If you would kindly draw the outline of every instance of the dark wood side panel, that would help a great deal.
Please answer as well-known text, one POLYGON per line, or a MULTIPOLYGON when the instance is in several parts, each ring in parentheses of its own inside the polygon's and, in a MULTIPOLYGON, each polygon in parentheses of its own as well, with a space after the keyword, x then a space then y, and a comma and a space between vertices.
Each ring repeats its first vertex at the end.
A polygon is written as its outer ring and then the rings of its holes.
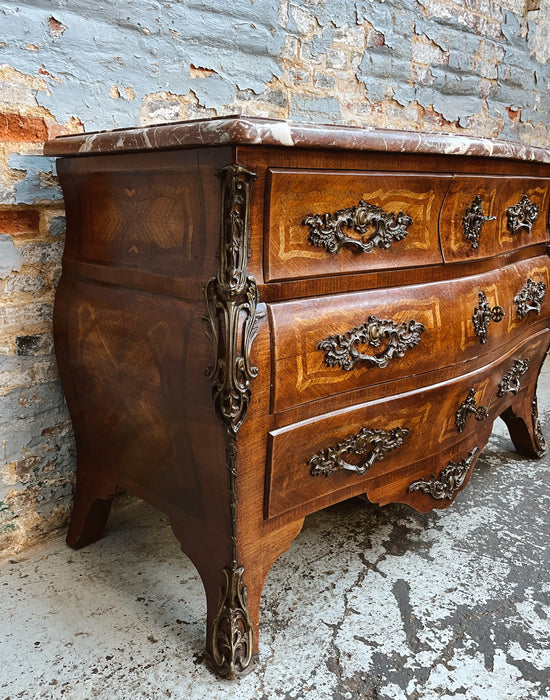
POLYGON ((200 315, 190 302, 67 278, 63 280, 58 297, 57 314, 65 317, 56 327, 56 339, 60 370, 66 384, 75 388, 67 396, 71 414, 81 440, 78 446, 115 474, 119 484, 135 484, 150 494, 150 498, 177 510, 184 502, 189 515, 206 520, 211 507, 223 508, 225 500, 224 442, 222 429, 214 417, 208 381, 203 370, 211 361, 211 352, 200 315), (218 489, 211 488, 218 481, 218 489))
POLYGON ((139 286, 139 278, 129 276, 132 271, 141 272, 148 288, 155 282, 166 290, 171 281, 174 286, 181 279, 178 290, 194 299, 202 299, 202 289, 209 277, 215 274, 218 239, 220 185, 214 173, 232 160, 231 149, 205 150, 199 151, 156 152, 59 160, 57 167, 65 195, 68 235, 64 262, 76 261, 84 265, 95 265, 111 269, 96 272, 106 281, 121 282, 114 269, 121 270, 125 283, 139 286))

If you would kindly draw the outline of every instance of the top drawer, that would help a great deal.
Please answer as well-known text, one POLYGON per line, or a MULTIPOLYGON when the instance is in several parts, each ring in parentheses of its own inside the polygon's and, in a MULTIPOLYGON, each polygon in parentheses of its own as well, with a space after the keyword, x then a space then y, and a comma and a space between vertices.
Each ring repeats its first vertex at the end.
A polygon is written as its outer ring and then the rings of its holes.
POLYGON ((550 179, 503 176, 474 176, 461 175, 454 177, 444 202, 441 217, 441 240, 444 259, 449 262, 486 258, 547 240, 547 227, 550 190, 550 179))
POLYGON ((443 200, 451 180, 451 175, 381 172, 352 172, 348 171, 269 169, 266 188, 265 247, 265 280, 272 281, 439 264, 442 260, 438 237, 438 219, 443 200))

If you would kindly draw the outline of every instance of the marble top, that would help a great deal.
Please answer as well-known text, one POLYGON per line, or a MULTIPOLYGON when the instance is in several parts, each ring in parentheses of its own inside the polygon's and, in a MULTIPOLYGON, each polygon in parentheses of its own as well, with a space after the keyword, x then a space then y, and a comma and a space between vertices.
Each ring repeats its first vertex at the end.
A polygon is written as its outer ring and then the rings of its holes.
POLYGON ((412 153, 481 156, 550 163, 550 151, 516 142, 446 133, 433 133, 365 128, 341 125, 312 124, 243 116, 225 117, 86 133, 59 137, 46 143, 44 147, 44 154, 50 156, 71 156, 188 148, 205 146, 242 145, 256 145, 412 153))

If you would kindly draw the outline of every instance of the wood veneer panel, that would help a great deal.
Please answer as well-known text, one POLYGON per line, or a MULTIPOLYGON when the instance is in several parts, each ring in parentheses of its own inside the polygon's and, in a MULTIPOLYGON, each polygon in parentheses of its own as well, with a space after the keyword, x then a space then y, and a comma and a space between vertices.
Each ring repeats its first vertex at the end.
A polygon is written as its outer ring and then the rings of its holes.
MULTIPOLYGON (((285 427, 270 431, 266 488, 268 492, 266 517, 273 517, 305 505, 308 511, 316 510, 316 501, 329 494, 336 496, 338 491, 352 489, 356 492, 365 491, 374 502, 411 501, 425 509, 427 499, 407 494, 407 487, 420 474, 428 476, 443 452, 458 454, 462 443, 475 441, 485 426, 468 413, 463 430, 459 431, 456 422, 457 411, 474 387, 476 405, 488 408, 488 430, 496 417, 506 410, 514 395, 509 392, 499 397, 499 384, 516 360, 529 361, 529 368, 520 378, 520 387, 526 388, 534 381, 548 345, 550 334, 546 329, 482 369, 428 388, 358 405, 285 427), (363 429, 389 431, 404 428, 409 431, 400 445, 388 451, 382 460, 374 462, 363 476, 346 469, 329 476, 312 476, 310 459, 321 454, 329 463, 328 452, 348 442, 363 429)), ((357 465, 363 461, 368 449, 357 455, 351 450, 340 453, 348 463, 357 465)))
MULTIPOLYGON (((530 278, 550 288, 550 266, 546 255, 495 272, 432 284, 388 289, 381 293, 377 290, 269 305, 274 341, 273 386, 273 412, 283 411, 298 405, 356 389, 426 372, 472 359, 481 354, 491 357, 499 347, 508 342, 516 330, 528 323, 530 319, 519 319, 513 299, 530 278), (418 343, 391 358, 386 366, 379 366, 366 360, 360 360, 351 369, 327 364, 330 355, 319 345, 328 338, 333 338, 336 351, 345 358, 350 358, 349 348, 356 348, 366 355, 381 359, 389 347, 389 338, 380 338, 380 348, 373 348, 364 342, 348 343, 347 337, 364 324, 378 326, 368 321, 371 316, 400 325, 414 321, 424 326, 424 331, 417 333, 418 343), (490 322, 485 345, 475 331, 472 318, 479 301, 479 292, 484 294, 490 307, 501 306, 506 314, 502 322, 490 322)), ((545 295, 539 317, 546 318, 550 315, 550 297, 545 295)))
POLYGON ((501 176, 484 177, 460 175, 454 178, 444 202, 441 215, 441 239, 443 254, 446 262, 483 259, 510 252, 534 244, 546 241, 548 236, 547 227, 550 196, 550 179, 501 176), (517 204, 525 196, 538 207, 539 211, 531 230, 523 229, 514 234, 510 231, 507 210, 517 204), (489 219, 482 224, 477 247, 472 247, 471 241, 466 237, 463 222, 466 212, 471 206, 477 195, 480 199, 483 215, 489 219))
MULTIPOLYGON (((438 241, 439 210, 451 179, 447 176, 434 174, 422 175, 407 173, 289 170, 271 168, 268 172, 266 199, 268 211, 265 221, 266 281, 271 281, 359 272, 367 270, 389 269, 433 265, 442 262, 438 241), (345 209, 358 209, 361 202, 380 209, 392 216, 386 230, 392 226, 406 230, 406 236, 400 240, 395 240, 386 248, 376 247, 368 254, 347 245, 332 253, 324 247, 311 244, 311 227, 304 223, 307 217, 314 216, 337 220, 336 212, 345 209), (398 218, 402 215, 410 217, 411 223, 403 227, 398 226, 398 218)), ((366 226, 366 232, 361 235, 348 225, 339 227, 345 235, 355 240, 366 242, 377 230, 373 225, 366 226)))

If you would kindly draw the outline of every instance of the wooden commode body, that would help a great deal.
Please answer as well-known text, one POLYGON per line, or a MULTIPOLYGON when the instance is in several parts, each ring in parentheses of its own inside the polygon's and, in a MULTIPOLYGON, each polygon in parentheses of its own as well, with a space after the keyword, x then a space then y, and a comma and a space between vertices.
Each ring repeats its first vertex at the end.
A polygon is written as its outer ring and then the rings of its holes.
POLYGON ((444 135, 377 131, 234 117, 58 138, 46 144, 46 154, 61 156, 57 164, 67 210, 67 240, 55 309, 55 340, 59 368, 76 434, 78 457, 77 490, 67 542, 77 548, 100 538, 117 485, 168 513, 174 533, 202 576, 207 598, 207 651, 218 674, 231 678, 251 670, 257 657, 261 589, 271 565, 297 535, 307 514, 362 493, 375 503, 403 502, 422 512, 449 506, 467 481, 497 417, 505 419, 518 452, 536 458, 546 450, 536 413, 536 381, 550 342, 548 230, 550 153, 508 142, 444 135))

